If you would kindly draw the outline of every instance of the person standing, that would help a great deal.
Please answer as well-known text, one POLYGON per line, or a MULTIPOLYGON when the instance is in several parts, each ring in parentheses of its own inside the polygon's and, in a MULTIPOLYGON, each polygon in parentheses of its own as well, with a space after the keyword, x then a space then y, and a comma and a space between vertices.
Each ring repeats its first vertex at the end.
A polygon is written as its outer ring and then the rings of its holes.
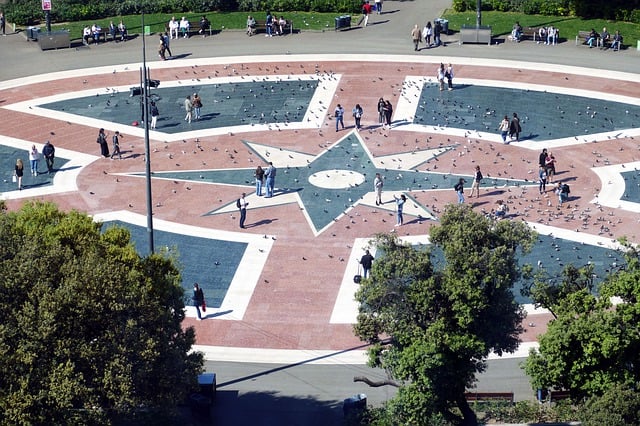
POLYGON ((384 126, 385 120, 385 115, 384 110, 385 106, 385 102, 383 98, 380 98, 377 105, 377 110, 379 114, 379 124, 380 124, 384 126))
POLYGON ((195 117, 194 117, 196 121, 200 119, 201 118, 200 113, 202 107, 202 103, 201 99, 197 93, 194 93, 192 102, 194 111, 195 117))
POLYGON ((546 168, 546 164, 547 152, 549 151, 545 147, 539 155, 539 166, 545 168, 546 168))
POLYGON ((549 183, 553 183, 553 180, 556 173, 556 161, 555 156, 551 153, 549 152, 545 160, 545 167, 547 175, 547 178, 549 183))
POLYGON ((5 30, 6 24, 6 19, 4 15, 4 13, 0 12, 0 31, 2 32, 2 36, 6 36, 5 30))
POLYGON ((38 174, 38 163, 40 155, 35 145, 36 144, 34 144, 29 152, 29 156, 31 171, 32 176, 37 176, 38 174))
POLYGON ((265 24, 266 32, 265 37, 272 37, 273 25, 273 17, 270 12, 269 10, 267 13, 265 24))
POLYGON ((390 129, 391 127, 391 120, 393 111, 393 107, 389 100, 385 101, 384 109, 385 121, 386 126, 390 129))
POLYGON ((102 156, 106 158, 109 157, 109 152, 108 143, 106 137, 104 128, 100 128, 96 143, 97 142, 100 146, 102 156))
POLYGON ((117 130, 112 137, 113 151, 110 158, 113 159, 116 154, 119 156, 119 159, 122 159, 119 142, 120 133, 117 130))
POLYGON ((197 318, 198 320, 202 320, 201 312, 200 308, 205 302, 204 294, 202 289, 200 288, 198 283, 196 282, 194 285, 193 292, 192 301, 196 309, 197 314, 197 318))
POLYGON ((522 130, 519 119, 517 113, 513 112, 513 117, 510 123, 509 132, 509 136, 511 140, 516 139, 514 140, 519 141, 519 134, 520 134, 522 130))
POLYGON ((159 111, 157 106, 155 102, 152 101, 151 104, 151 127, 150 125, 151 130, 155 130, 156 128, 157 120, 159 115, 159 111))
POLYGON ((24 165, 22 159, 18 158, 16 161, 16 164, 14 170, 14 175, 16 176, 16 180, 18 185, 18 189, 21 190, 22 188, 22 180, 24 173, 24 165))
POLYGON ((381 197, 382 191, 384 184, 383 180, 380 174, 381 173, 376 173, 374 180, 374 188, 376 200, 376 204, 377 206, 382 204, 381 197))
POLYGON ((416 23, 410 33, 414 46, 414 51, 418 51, 418 47, 421 40, 421 32, 417 24, 416 23))
POLYGON ((539 169, 539 193, 542 194, 546 192, 547 174, 546 170, 544 166, 540 166, 539 169))
POLYGON ((397 220, 396 227, 404 225, 403 224, 403 205, 405 204, 406 200, 406 196, 402 193, 400 197, 396 197, 394 193, 394 198, 396 202, 396 206, 397 220))
POLYGON ((336 132, 340 131, 339 130, 339 124, 341 124, 343 130, 344 128, 344 120, 343 122, 344 111, 343 107, 339 104, 338 103, 334 113, 336 124, 336 132))
POLYGON ((374 259, 375 258, 371 255, 369 250, 366 250, 365 254, 364 254, 360 260, 360 264, 362 265, 363 271, 363 278, 367 278, 372 267, 372 263, 374 259))
POLYGON ((184 120, 189 122, 187 123, 191 123, 193 106, 190 96, 186 96, 186 98, 184 102, 184 106, 186 114, 184 120))
POLYGON ((461 204, 465 202, 464 195, 464 183, 466 183, 465 179, 461 177, 454 187, 455 192, 456 191, 458 198, 458 203, 461 204))
POLYGON ((274 197, 273 196, 275 184, 275 179, 277 171, 272 162, 269 162, 269 166, 265 172, 266 184, 266 193, 265 197, 268 198, 274 197))
POLYGON ((476 165, 475 170, 474 178, 472 184, 470 196, 472 199, 475 191, 477 193, 476 197, 479 198, 480 192, 480 185, 483 178, 479 165, 476 165))
POLYGON ((509 131, 510 127, 510 123, 507 115, 505 115, 503 119, 500 123, 499 125, 499 129, 498 129, 501 133, 502 138, 504 143, 508 144, 507 138, 509 131))
POLYGON ((356 130, 360 130, 361 126, 361 119, 363 114, 363 110, 360 104, 356 104, 352 111, 355 122, 355 126, 356 130))
POLYGON ((454 72, 453 67, 451 63, 449 63, 445 71, 445 77, 447 80, 448 89, 449 91, 453 90, 452 81, 454 76, 454 72))
POLYGON ((49 140, 47 140, 43 148, 42 153, 45 159, 45 160, 47 167, 47 172, 48 174, 52 172, 53 171, 53 167, 55 156, 55 147, 51 144, 49 140))
POLYGON ((256 195, 258 196, 262 196, 262 187, 264 183, 264 179, 265 173, 261 166, 257 166, 257 167, 254 174, 255 178, 256 186, 256 195))
POLYGON ((237 203, 240 213, 239 226, 241 229, 245 229, 244 222, 245 224, 246 216, 246 210, 249 203, 247 201, 245 197, 247 195, 243 192, 240 198, 237 203))
POLYGON ((434 43, 436 47, 440 46, 441 42, 441 35, 442 29, 443 29, 439 20, 436 20, 434 28, 434 43))

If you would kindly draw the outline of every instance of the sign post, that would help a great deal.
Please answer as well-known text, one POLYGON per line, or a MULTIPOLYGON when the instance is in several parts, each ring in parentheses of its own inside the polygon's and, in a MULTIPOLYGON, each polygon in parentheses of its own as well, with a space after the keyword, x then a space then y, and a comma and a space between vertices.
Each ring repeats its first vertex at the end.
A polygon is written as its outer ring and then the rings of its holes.
POLYGON ((51 33, 51 21, 50 14, 52 6, 52 1, 50 0, 42 0, 42 9, 45 13, 45 20, 46 24, 47 32, 51 33))

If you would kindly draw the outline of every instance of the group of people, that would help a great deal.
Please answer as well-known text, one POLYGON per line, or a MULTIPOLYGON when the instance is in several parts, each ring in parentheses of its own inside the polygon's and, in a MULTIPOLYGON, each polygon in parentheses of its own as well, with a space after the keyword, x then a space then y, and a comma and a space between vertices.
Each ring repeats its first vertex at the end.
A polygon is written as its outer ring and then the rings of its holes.
POLYGON ((554 177, 556 173, 556 160, 554 155, 545 148, 544 148, 539 157, 539 190, 540 194, 546 193, 546 183, 553 183, 554 177))
MULTIPOLYGON (((184 120, 189 123, 193 120, 197 121, 201 119, 201 109, 203 105, 201 98, 196 92, 191 96, 187 95, 184 102, 184 106, 186 114, 184 120)), ((153 125, 152 128, 156 128, 153 125)))
POLYGON ((539 43, 543 40, 545 45, 555 45, 558 43, 559 35, 559 29, 553 26, 547 27, 540 27, 538 30, 539 43))
POLYGON ((189 38, 190 23, 184 15, 179 22, 176 19, 174 15, 168 23, 167 27, 168 27, 170 39, 179 39, 179 34, 184 38, 189 38))
MULTIPOLYGON (((103 35, 103 30, 98 24, 94 23, 90 28, 88 25, 83 28, 83 44, 88 45, 92 39, 95 44, 99 43, 100 39, 103 35)), ((125 25, 122 20, 117 26, 111 20, 107 32, 114 41, 127 41, 127 29, 125 25)))
POLYGON ((444 92, 445 86, 445 79, 449 91, 453 90, 453 86, 452 81, 453 83, 454 72, 453 67, 450 63, 445 67, 444 63, 441 63, 437 70, 436 75, 439 85, 439 90, 444 92))
POLYGON ((120 148, 120 140, 121 136, 119 131, 116 131, 112 137, 113 152, 111 154, 109 149, 107 136, 103 127, 99 131, 96 142, 100 145, 100 149, 101 155, 105 158, 110 158, 113 160, 114 156, 118 155, 118 159, 122 159, 122 154, 120 148))
MULTIPOLYGON (((53 168, 55 157, 55 148, 51 142, 47 140, 42 149, 42 153, 39 152, 35 144, 34 143, 28 153, 31 174, 34 178, 38 176, 38 166, 41 153, 45 160, 48 174, 53 172, 53 168)), ((14 167, 13 176, 13 180, 17 185, 19 190, 23 190, 24 164, 22 159, 18 158, 14 167)))
POLYGON ((436 20, 434 26, 429 20, 421 30, 416 23, 410 33, 414 46, 414 51, 419 51, 419 44, 424 41, 426 48, 435 47, 442 45, 441 36, 443 32, 443 28, 439 20, 436 20))
POLYGON ((501 136, 504 143, 509 144, 512 140, 519 141, 519 136, 522 131, 522 129, 518 115, 514 112, 511 120, 510 121, 508 115, 505 115, 501 122, 500 121, 498 129, 501 133, 501 136))
POLYGON ((393 112, 393 106, 389 100, 385 100, 381 97, 378 102, 377 107, 379 124, 384 128, 391 128, 391 124, 392 124, 391 120, 393 112))
POLYGON ((619 51, 622 45, 623 38, 617 29, 612 37, 607 30, 605 26, 599 35, 593 27, 586 38, 586 42, 591 49, 595 46, 600 46, 601 49, 606 49, 610 47, 613 51, 619 51))
MULTIPOLYGON (((279 36, 284 34, 287 23, 286 19, 281 15, 279 18, 271 14, 271 12, 267 12, 265 23, 265 30, 266 32, 265 37, 271 37, 275 35, 279 36)), ((252 36, 256 34, 257 28, 257 22, 253 16, 249 15, 246 22, 246 33, 248 36, 252 36)))
POLYGON ((275 181, 277 170, 273 163, 269 161, 268 166, 265 170, 259 165, 256 169, 254 174, 256 185, 256 196, 263 196, 262 189, 264 186, 265 190, 264 198, 270 198, 274 196, 275 181))

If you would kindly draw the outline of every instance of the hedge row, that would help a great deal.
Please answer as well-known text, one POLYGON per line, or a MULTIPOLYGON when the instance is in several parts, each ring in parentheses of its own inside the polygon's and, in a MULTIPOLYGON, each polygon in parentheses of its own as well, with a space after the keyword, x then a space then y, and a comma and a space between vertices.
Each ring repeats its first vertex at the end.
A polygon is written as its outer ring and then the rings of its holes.
MULTIPOLYGON (((170 14, 186 12, 201 13, 215 11, 245 11, 249 12, 269 10, 288 11, 301 11, 355 13, 361 10, 361 0, 210 0, 67 0, 55 0, 53 4, 51 15, 52 22, 70 22, 100 19, 107 17, 139 14, 144 6, 144 12, 150 14, 155 13, 170 14)), ((5 15, 8 21, 21 25, 32 25, 39 22, 44 18, 40 2, 32 0, 10 0, 4 7, 5 15)))
MULTIPOLYGON (((585 18, 598 18, 629 22, 640 23, 640 0, 481 0, 482 10, 506 12, 516 12, 531 15, 574 16, 585 18)), ((475 11, 477 7, 477 0, 453 0, 453 8, 455 12, 475 11)))

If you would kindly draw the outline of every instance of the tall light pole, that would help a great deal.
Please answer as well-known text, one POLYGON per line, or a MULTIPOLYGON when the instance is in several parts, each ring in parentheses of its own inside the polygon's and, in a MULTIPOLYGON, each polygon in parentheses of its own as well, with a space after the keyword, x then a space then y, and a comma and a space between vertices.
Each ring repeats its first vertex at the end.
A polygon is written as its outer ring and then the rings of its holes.
POLYGON ((481 24, 481 0, 477 0, 477 8, 476 27, 479 28, 480 28, 481 24))
POLYGON ((147 218, 147 231, 150 256, 154 252, 153 219, 152 202, 151 177, 150 154, 149 127, 149 110, 148 103, 149 81, 148 71, 146 63, 146 49, 145 36, 144 13, 144 4, 141 12, 142 26, 142 42, 143 66, 141 70, 141 85, 142 117, 144 125, 145 162, 146 192, 147 218))

